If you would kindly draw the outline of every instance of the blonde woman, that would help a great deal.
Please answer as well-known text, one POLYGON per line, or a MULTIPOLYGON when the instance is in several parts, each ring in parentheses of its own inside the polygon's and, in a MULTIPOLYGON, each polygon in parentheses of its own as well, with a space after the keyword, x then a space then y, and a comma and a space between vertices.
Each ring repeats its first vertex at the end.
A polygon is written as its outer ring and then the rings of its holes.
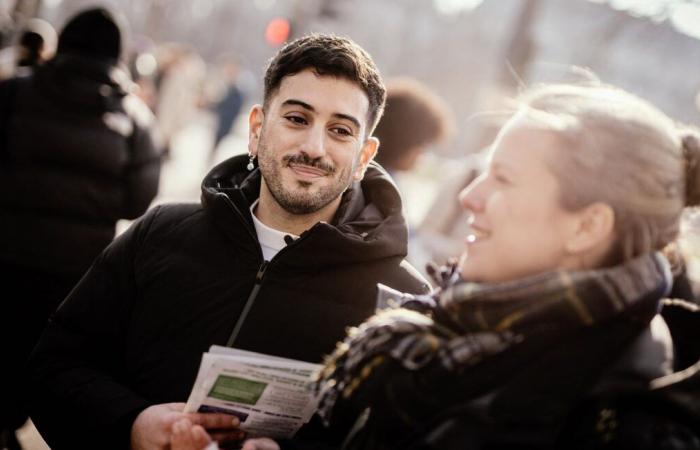
MULTIPOLYGON (((700 147, 697 134, 681 128, 651 104, 617 88, 601 85, 548 85, 531 90, 521 98, 521 107, 501 130, 492 147, 488 169, 458 196, 461 205, 470 212, 470 231, 457 266, 439 273, 441 289, 431 297, 397 296, 393 299, 404 307, 386 310, 352 331, 328 361, 318 384, 321 395, 320 414, 335 436, 344 436, 351 427, 344 448, 700 448, 697 418, 680 407, 673 409, 672 419, 663 414, 668 404, 653 395, 667 385, 698 385, 698 364, 682 368, 673 358, 675 342, 660 312, 672 284, 671 266, 663 251, 677 238, 682 210, 700 202, 700 147), (656 398, 656 407, 639 400, 645 396, 656 398)), ((697 389, 683 394, 690 405, 700 402, 697 389)))

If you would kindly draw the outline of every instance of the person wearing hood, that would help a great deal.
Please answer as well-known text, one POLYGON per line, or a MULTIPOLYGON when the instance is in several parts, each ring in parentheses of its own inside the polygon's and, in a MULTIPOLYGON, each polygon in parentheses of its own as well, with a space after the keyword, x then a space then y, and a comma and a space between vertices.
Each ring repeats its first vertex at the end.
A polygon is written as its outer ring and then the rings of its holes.
POLYGON ((0 80, 31 73, 36 66, 43 64, 54 55, 56 48, 56 43, 57 39, 55 30, 49 22, 38 18, 31 18, 25 23, 14 45, 0 50, 0 80))
POLYGON ((329 353, 348 327, 359 323, 374 312, 378 282, 415 293, 429 292, 429 284, 406 262, 407 229, 398 192, 383 168, 372 162, 379 142, 371 135, 385 103, 385 88, 370 55, 349 39, 326 35, 309 35, 285 45, 270 62, 265 74, 264 103, 253 107, 249 115, 249 154, 234 157, 213 168, 202 183, 201 204, 158 205, 137 221, 102 253, 52 318, 30 360, 32 420, 53 450, 93 448, 97 441, 102 448, 162 449, 170 447, 173 423, 185 416, 206 429, 219 428, 218 439, 240 438, 236 420, 221 414, 182 414, 203 354, 214 344, 318 363, 329 353), (74 433, 74 423, 80 424, 80 433, 74 433))
POLYGON ((0 387, 3 391, 0 419, 10 442, 14 440, 14 430, 28 418, 20 400, 25 391, 19 388, 21 367, 34 346, 49 316, 90 266, 93 260, 113 239, 118 219, 134 219, 144 213, 157 192, 160 166, 159 150, 153 135, 153 117, 145 105, 129 92, 131 83, 120 63, 122 31, 114 17, 104 9, 92 9, 74 16, 61 32, 56 56, 26 76, 19 76, 0 82, 0 269, 5 297, 0 315, 3 321, 1 338, 3 370, 0 387))

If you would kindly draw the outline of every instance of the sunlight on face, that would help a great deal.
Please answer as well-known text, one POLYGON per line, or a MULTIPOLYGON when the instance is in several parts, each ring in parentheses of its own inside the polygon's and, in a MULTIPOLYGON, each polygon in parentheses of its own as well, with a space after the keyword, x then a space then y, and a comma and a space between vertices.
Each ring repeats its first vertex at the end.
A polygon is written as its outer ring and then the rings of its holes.
POLYGON ((460 259, 459 271, 466 280, 480 282, 495 282, 511 280, 566 266, 568 259, 565 244, 576 225, 575 214, 561 209, 559 198, 559 183, 548 167, 547 161, 556 158, 562 144, 553 132, 532 128, 521 118, 516 118, 507 123, 496 140, 488 170, 478 178, 460 194, 460 204, 471 213, 470 232, 466 240, 466 248, 460 259))
POLYGON ((271 101, 260 132, 260 139, 255 150, 264 181, 263 186, 283 209, 294 214, 308 214, 320 210, 333 202, 338 203, 341 195, 369 162, 369 158, 362 158, 367 142, 364 138, 366 132, 369 101, 366 94, 357 84, 342 78, 318 75, 309 70, 285 77, 271 101))

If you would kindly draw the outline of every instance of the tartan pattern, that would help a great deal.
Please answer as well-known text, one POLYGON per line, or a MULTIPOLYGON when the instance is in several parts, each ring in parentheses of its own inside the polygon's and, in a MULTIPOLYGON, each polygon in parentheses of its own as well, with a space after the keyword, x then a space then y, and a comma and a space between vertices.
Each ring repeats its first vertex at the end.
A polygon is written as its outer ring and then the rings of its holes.
POLYGON ((584 271, 553 271, 514 281, 494 284, 480 284, 457 280, 430 296, 406 296, 397 302, 399 307, 384 310, 357 327, 351 329, 346 338, 327 359, 323 368, 317 376, 316 390, 319 397, 319 414, 327 425, 337 402, 351 398, 353 394, 374 371, 388 360, 396 360, 405 370, 416 371, 430 364, 446 371, 464 370, 543 331, 554 332, 592 325, 617 316, 639 301, 650 298, 657 301, 668 293, 672 282, 671 266, 661 253, 652 253, 615 267, 584 271))

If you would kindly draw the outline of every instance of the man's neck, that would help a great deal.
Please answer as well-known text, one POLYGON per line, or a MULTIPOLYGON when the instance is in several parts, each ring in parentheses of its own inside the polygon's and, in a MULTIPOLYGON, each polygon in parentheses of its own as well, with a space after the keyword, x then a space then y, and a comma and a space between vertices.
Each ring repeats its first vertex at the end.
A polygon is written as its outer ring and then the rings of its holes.
POLYGON ((273 229, 298 236, 319 222, 330 222, 335 214, 340 204, 342 195, 321 209, 312 213, 306 214, 293 214, 281 207, 262 183, 258 205, 254 213, 260 222, 273 229))

